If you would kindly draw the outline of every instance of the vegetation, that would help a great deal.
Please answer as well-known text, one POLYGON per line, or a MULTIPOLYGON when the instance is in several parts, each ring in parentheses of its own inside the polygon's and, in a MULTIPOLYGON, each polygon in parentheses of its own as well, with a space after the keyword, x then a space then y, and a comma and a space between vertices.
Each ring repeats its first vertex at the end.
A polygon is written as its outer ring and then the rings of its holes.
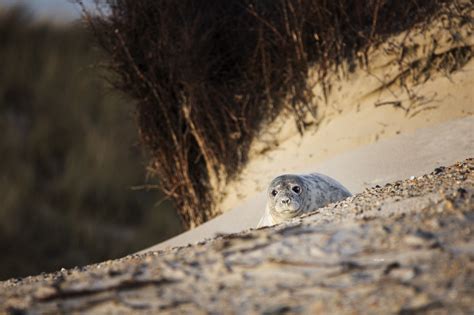
POLYGON ((221 212, 215 207, 220 186, 233 177, 246 162, 250 143, 265 123, 271 122, 284 108, 292 112, 300 131, 304 131, 303 117, 308 113, 315 113, 316 106, 306 81, 310 67, 317 65, 320 80, 324 81, 327 73, 345 62, 349 63, 349 71, 366 61, 367 48, 379 43, 389 36, 421 23, 427 23, 436 16, 442 6, 453 1, 431 0, 386 1, 382 0, 268 0, 209 0, 205 1, 187 0, 97 0, 98 8, 105 8, 105 14, 88 14, 88 21, 99 43, 109 55, 108 67, 117 75, 114 82, 116 88, 130 96, 136 103, 141 141, 150 151, 149 173, 164 180, 161 184, 164 193, 173 200, 183 221, 189 228, 202 223, 221 212))
POLYGON ((179 220, 169 203, 155 205, 163 197, 155 191, 133 190, 134 186, 141 185, 146 182, 141 153, 133 144, 136 139, 129 101, 108 90, 98 71, 93 65, 99 62, 100 52, 91 46, 92 40, 87 32, 77 25, 60 27, 33 23, 25 10, 18 9, 0 13, 0 188, 0 253, 0 279, 38 273, 122 256, 144 248, 181 231, 179 220))

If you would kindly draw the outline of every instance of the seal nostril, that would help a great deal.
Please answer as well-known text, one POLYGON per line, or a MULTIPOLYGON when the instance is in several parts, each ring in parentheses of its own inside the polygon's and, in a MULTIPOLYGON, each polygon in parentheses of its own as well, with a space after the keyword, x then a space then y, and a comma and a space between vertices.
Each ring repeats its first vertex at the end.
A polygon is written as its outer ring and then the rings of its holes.
POLYGON ((290 201, 290 199, 286 197, 281 199, 281 203, 286 204, 288 204, 290 201))

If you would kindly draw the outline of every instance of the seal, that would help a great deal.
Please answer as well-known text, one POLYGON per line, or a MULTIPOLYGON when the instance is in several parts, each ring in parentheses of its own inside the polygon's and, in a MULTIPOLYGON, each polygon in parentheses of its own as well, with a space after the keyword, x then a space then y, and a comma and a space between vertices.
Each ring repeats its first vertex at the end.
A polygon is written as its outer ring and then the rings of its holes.
POLYGON ((312 212, 331 203, 343 200, 352 195, 348 189, 331 177, 317 173, 313 173, 305 175, 286 174, 279 176, 272 180, 267 191, 267 202, 265 212, 256 228, 277 224, 299 216, 304 213, 312 212))

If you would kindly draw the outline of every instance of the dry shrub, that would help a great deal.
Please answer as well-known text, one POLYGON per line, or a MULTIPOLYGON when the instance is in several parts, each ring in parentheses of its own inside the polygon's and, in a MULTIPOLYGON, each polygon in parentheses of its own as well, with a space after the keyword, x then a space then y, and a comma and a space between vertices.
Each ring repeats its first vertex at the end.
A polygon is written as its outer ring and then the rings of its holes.
POLYGON ((135 99, 140 137, 150 152, 149 172, 160 179, 163 191, 173 200, 185 225, 191 227, 202 223, 219 213, 215 206, 215 197, 219 192, 219 185, 225 184, 246 162, 250 142, 264 124, 271 121, 284 109, 291 110, 300 131, 304 129, 303 116, 314 110, 307 81, 309 67, 318 64, 320 79, 331 69, 346 61, 354 61, 357 52, 364 53, 369 46, 377 44, 388 36, 407 29, 418 23, 428 23, 443 4, 451 1, 433 0, 385 1, 381 0, 202 0, 103 0, 96 3, 102 12, 85 15, 100 44, 110 56, 108 65, 117 75, 113 83, 117 88, 135 99))

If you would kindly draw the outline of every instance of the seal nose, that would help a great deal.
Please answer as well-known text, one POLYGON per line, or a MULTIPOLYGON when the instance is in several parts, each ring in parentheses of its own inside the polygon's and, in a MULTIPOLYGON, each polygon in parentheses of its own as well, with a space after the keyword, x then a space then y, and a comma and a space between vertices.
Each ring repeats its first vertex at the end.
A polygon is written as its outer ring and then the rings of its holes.
POLYGON ((286 197, 282 197, 281 199, 281 203, 284 204, 289 204, 290 200, 290 198, 286 197))

